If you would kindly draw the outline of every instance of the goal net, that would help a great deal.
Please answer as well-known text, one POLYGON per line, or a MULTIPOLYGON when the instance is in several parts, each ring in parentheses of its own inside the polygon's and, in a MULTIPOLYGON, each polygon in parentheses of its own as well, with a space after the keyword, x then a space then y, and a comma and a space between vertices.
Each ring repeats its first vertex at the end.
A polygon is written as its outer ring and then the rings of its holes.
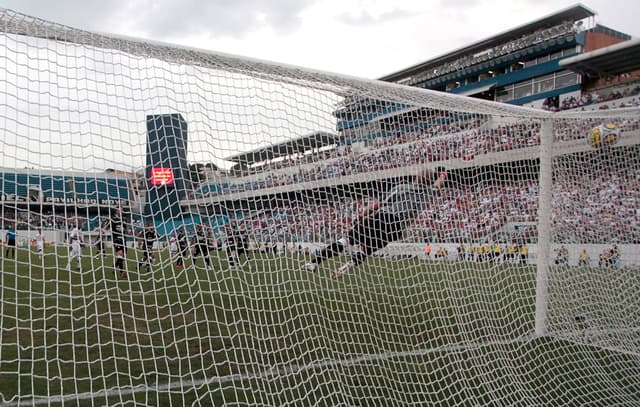
POLYGON ((640 247, 640 110, 636 107, 603 109, 598 104, 581 110, 553 113, 166 44, 92 33, 4 10, 0 12, 1 231, 0 284, 0 403, 8 405, 422 405, 495 405, 630 404, 640 399, 640 287, 637 281, 640 247), (589 145, 595 127, 601 129, 599 146, 589 145))

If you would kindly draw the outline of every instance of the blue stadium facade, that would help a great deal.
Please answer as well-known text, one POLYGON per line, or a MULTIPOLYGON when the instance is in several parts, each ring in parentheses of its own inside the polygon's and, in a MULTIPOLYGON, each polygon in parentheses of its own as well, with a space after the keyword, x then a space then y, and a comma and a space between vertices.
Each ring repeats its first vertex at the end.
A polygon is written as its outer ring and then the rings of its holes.
MULTIPOLYGON (((498 102, 550 110, 560 109, 566 101, 579 98, 584 91, 604 84, 599 76, 593 77, 578 69, 564 66, 562 62, 594 50, 629 41, 631 36, 595 23, 595 12, 581 5, 576 5, 531 22, 432 59, 379 78, 379 80, 498 102)), ((381 137, 390 137, 440 124, 433 121, 433 114, 413 108, 409 115, 405 112, 413 107, 376 100, 345 100, 344 105, 335 112, 338 133, 348 143, 381 137)), ((455 121, 464 117, 447 117, 446 121, 455 121)), ((635 77, 631 75, 627 78, 631 80, 635 77)))
POLYGON ((22 170, 15 170, 5 169, 0 171, 0 190, 2 194, 1 199, 5 202, 10 202, 55 205, 61 204, 66 205, 115 206, 128 207, 131 196, 128 178, 103 174, 74 175, 69 173, 22 170))
POLYGON ((628 35, 593 22, 596 13, 580 4, 569 8, 430 60, 380 78, 381 80, 512 104, 542 107, 555 98, 559 101, 577 91, 590 85, 588 78, 561 65, 562 60, 593 50, 631 39, 628 35))
POLYGON ((83 226, 84 230, 93 230, 100 226, 102 216, 107 216, 112 209, 119 208, 129 213, 135 198, 133 193, 131 180, 128 176, 106 173, 87 173, 22 169, 0 169, 0 228, 4 229, 11 223, 19 229, 33 229, 42 228, 66 230, 70 219, 84 219, 83 226))

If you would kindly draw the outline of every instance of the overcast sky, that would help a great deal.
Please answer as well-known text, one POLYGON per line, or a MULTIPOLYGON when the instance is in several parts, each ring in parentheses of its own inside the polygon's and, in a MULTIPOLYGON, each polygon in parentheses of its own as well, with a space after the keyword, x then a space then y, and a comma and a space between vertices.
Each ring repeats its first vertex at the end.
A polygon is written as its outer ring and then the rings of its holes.
MULTIPOLYGON (((0 109, 0 145, 0 167, 34 167, 70 170, 137 169, 144 167, 147 114, 182 112, 189 124, 189 160, 227 166, 229 156, 318 131, 334 131, 335 121, 332 114, 338 101, 336 94, 249 82, 244 78, 239 82, 220 77, 221 72, 196 70, 185 72, 183 68, 151 61, 136 62, 129 71, 127 59, 118 58, 118 69, 126 70, 121 74, 105 68, 111 59, 110 55, 98 53, 85 60, 73 47, 56 51, 68 56, 49 66, 46 51, 38 59, 25 52, 24 39, 16 38, 16 43, 6 42, 1 53, 7 65, 0 82, 0 92, 6 99, 0 109), (131 87, 128 78, 140 83, 140 87, 131 87), (293 115, 291 105, 299 109, 293 115)), ((0 0, 0 6, 57 23, 92 31, 144 38, 366 78, 378 78, 569 7, 576 3, 563 0, 494 0, 490 3, 472 0, 104 0, 100 2, 83 0, 0 0)), ((597 22, 638 37, 637 18, 640 14, 640 2, 628 0, 595 0, 583 4, 598 13, 597 22)))
MULTIPOLYGON (((1 7, 82 29, 145 38, 284 63, 361 77, 376 78, 421 62, 576 4, 568 0, 495 0, 488 2, 477 0, 168 0, 105 0, 101 1, 71 0, 0 0, 1 7)), ((633 0, 590 0, 581 3, 596 12, 598 22, 636 37, 640 35, 637 21, 640 14, 640 2, 633 0)))

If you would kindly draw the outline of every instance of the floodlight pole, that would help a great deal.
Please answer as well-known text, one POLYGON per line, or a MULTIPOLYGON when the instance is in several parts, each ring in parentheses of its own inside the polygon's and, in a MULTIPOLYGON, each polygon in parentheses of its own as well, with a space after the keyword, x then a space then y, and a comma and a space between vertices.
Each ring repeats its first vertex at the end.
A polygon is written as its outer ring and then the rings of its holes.
POLYGON ((539 191, 538 214, 538 238, 537 251, 536 302, 535 329, 536 336, 540 337, 546 335, 547 331, 548 292, 551 240, 552 184, 552 159, 553 137, 553 123, 552 119, 546 119, 541 122, 540 141, 540 154, 539 191))

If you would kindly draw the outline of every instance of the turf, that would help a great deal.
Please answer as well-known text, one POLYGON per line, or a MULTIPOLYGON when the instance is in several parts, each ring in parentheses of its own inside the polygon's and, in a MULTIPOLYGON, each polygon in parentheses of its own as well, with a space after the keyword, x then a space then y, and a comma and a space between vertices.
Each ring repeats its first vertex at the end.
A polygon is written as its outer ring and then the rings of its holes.
POLYGON ((224 253, 214 252, 212 269, 205 269, 202 260, 188 259, 184 270, 177 270, 167 252, 162 252, 150 271, 137 269, 138 251, 129 251, 127 279, 117 278, 111 256, 97 258, 87 254, 82 261, 82 270, 66 270, 66 253, 49 247, 43 262, 30 250, 20 248, 17 259, 1 258, 0 295, 0 402, 63 405, 102 405, 106 404, 181 405, 257 404, 262 405, 453 405, 624 404, 640 399, 638 344, 638 287, 627 284, 637 270, 604 271, 569 268, 551 270, 549 324, 558 335, 534 338, 536 282, 536 267, 516 265, 372 259, 340 280, 327 277, 341 259, 323 264, 318 273, 301 272, 304 256, 257 254, 240 268, 229 268, 224 253), (625 324, 632 333, 602 342, 619 346, 615 351, 584 337, 586 316, 590 322, 613 321, 616 329, 625 324), (585 278, 586 271, 602 277, 585 278))

